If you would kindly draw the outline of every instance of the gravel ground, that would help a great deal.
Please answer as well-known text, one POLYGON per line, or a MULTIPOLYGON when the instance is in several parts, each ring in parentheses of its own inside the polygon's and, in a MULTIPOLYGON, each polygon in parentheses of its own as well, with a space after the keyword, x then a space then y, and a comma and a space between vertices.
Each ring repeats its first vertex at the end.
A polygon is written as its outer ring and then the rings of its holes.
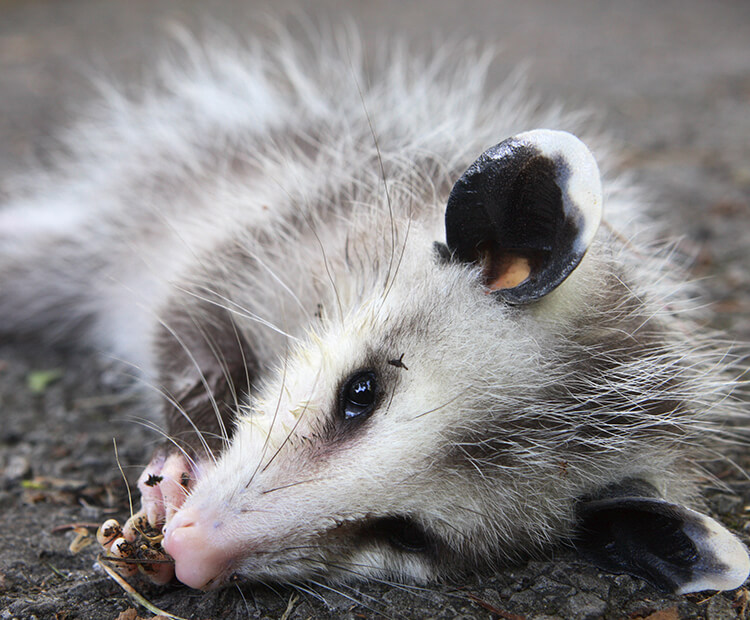
MULTIPOLYGON (((505 50, 493 74, 498 79, 510 68, 526 61, 532 89, 544 97, 593 110, 622 146, 622 164, 652 189, 657 211, 695 259, 693 275, 705 285, 709 325, 726 330, 733 341, 750 341, 750 3, 723 1, 526 2, 370 1, 351 2, 324 0, 307 9, 325 21, 347 15, 361 27, 366 46, 376 48, 381 32, 402 32, 418 47, 431 40, 472 37, 505 50)), ((0 342, 0 618, 130 618, 154 616, 134 603, 96 566, 93 546, 73 554, 67 549, 75 535, 65 524, 94 522, 127 512, 127 496, 113 455, 112 436, 117 437, 119 456, 132 482, 157 439, 132 421, 143 412, 136 392, 117 366, 80 351, 52 351, 30 343, 0 342)), ((177 22, 198 29, 209 20, 252 34, 261 14, 288 15, 294 3, 192 0, 0 0, 0 198, 4 180, 32 157, 44 159, 51 135, 68 121, 92 92, 82 77, 94 69, 137 81, 169 23, 177 22)), ((552 559, 512 568, 493 577, 426 589, 373 585, 304 591, 242 587, 204 595, 178 586, 157 589, 139 585, 138 591, 159 607, 186 618, 648 618, 653 619, 746 617, 747 592, 665 597, 643 583, 625 576, 604 575, 560 551, 552 559)), ((721 472, 730 490, 707 489, 710 510, 744 537, 750 483, 734 471, 721 472)), ((746 454, 732 455, 750 471, 746 454)))

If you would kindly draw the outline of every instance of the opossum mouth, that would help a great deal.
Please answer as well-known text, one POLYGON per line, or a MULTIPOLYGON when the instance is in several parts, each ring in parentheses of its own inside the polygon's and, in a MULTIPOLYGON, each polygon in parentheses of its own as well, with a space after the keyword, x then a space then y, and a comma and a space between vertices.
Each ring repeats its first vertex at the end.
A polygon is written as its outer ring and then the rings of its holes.
MULTIPOLYGON (((278 529, 275 533, 265 532, 258 536, 234 530, 228 531, 222 530, 223 517, 205 509, 201 510, 188 506, 178 513, 167 528, 163 544, 165 549, 175 559, 175 573, 178 579, 190 587, 206 591, 217 589, 240 580, 253 582, 278 581, 294 582, 307 580, 313 574, 325 575, 330 572, 340 572, 339 559, 369 550, 377 553, 396 554, 409 561, 438 560, 444 547, 436 536, 415 516, 407 514, 367 514, 351 515, 325 528, 305 528, 301 531, 278 529)), ((372 566, 373 571, 384 567, 372 566)))

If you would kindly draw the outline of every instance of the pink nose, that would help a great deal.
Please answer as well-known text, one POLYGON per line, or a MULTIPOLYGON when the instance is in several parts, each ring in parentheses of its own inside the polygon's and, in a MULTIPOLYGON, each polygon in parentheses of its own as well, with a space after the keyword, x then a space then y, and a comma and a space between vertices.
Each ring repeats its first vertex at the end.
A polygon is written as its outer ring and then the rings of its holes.
POLYGON ((165 550, 175 561, 175 574, 179 580, 190 587, 200 589, 218 585, 212 582, 228 568, 232 560, 232 554, 229 550, 229 541, 222 539, 222 532, 218 521, 210 514, 197 510, 192 507, 185 507, 177 512, 165 529, 165 534, 162 544, 165 550))

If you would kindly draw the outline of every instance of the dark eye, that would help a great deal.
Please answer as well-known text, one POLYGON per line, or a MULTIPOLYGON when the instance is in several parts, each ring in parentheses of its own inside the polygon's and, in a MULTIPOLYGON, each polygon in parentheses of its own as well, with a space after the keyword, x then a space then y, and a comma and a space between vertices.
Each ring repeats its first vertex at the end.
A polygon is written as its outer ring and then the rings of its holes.
POLYGON ((345 419, 351 419, 356 417, 365 416, 372 412, 375 406, 377 386, 375 373, 370 371, 365 371, 353 375, 343 387, 341 398, 341 409, 345 419))

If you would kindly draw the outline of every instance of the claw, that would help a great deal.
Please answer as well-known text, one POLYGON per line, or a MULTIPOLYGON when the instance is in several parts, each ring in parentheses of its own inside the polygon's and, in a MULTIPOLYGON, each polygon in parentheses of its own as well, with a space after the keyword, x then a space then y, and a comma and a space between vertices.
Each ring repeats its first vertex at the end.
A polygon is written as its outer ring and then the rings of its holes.
POLYGON ((107 551, 110 551, 113 542, 118 538, 122 536, 122 529, 119 524, 119 522, 114 519, 109 519, 100 526, 97 532, 97 540, 102 547, 107 551))
POLYGON ((174 576, 174 564, 165 562, 171 558, 162 550, 150 547, 143 550, 141 559, 144 560, 138 566, 138 570, 151 582, 158 585, 164 585, 170 582, 174 576))
MULTIPOLYGON (((110 557, 128 559, 135 557, 135 546, 121 537, 114 540, 111 545, 110 552, 110 557)), ((137 565, 129 562, 113 562, 113 568, 123 576, 132 576, 137 570, 137 565)))
POLYGON ((147 532, 156 528, 152 526, 145 512, 142 510, 131 516, 126 522, 122 529, 122 535, 124 539, 132 543, 140 536, 143 536, 147 532))

